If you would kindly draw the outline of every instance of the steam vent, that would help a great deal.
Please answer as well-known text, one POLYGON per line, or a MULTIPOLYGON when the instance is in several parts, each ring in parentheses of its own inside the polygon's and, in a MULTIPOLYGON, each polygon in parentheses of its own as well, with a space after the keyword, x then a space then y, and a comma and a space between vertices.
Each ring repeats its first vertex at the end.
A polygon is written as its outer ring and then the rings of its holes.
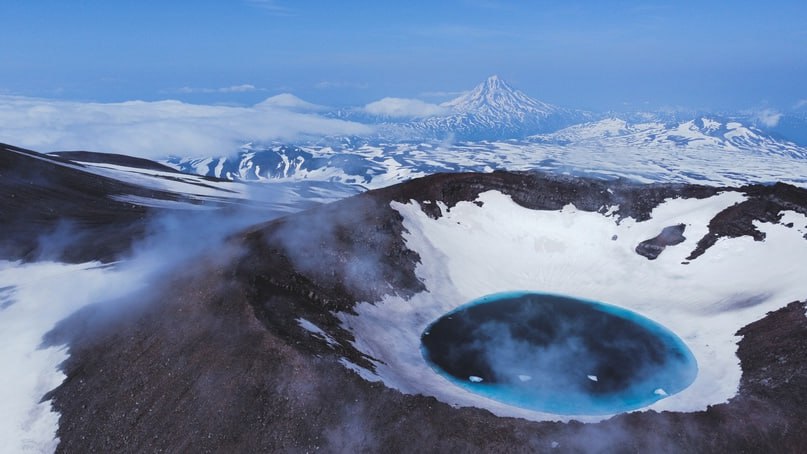
POLYGON ((693 382, 697 374, 697 362, 687 346, 674 334, 662 326, 640 315, 614 306, 563 296, 526 292, 513 292, 490 295, 468 303, 443 316, 427 327, 422 336, 422 354, 432 368, 460 387, 500 402, 532 410, 564 415, 603 415, 638 409, 683 390, 693 382))

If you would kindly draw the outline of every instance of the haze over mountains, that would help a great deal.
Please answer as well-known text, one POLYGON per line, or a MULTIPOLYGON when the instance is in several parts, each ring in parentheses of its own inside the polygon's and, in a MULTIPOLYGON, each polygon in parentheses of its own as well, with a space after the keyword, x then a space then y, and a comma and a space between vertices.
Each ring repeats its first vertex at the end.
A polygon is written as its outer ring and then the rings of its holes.
POLYGON ((183 172, 230 180, 257 181, 301 180, 330 181, 375 188, 438 172, 509 170, 545 170, 627 177, 644 181, 671 181, 695 183, 734 184, 781 181, 802 185, 805 179, 791 169, 807 166, 807 148, 764 131, 735 117, 707 114, 687 118, 678 113, 667 114, 635 113, 619 117, 612 113, 602 114, 563 108, 536 100, 515 89, 497 76, 492 76, 472 90, 440 105, 429 105, 411 100, 387 98, 362 108, 330 111, 287 94, 270 98, 265 104, 281 104, 327 117, 359 122, 374 132, 363 135, 338 135, 294 142, 267 143, 250 142, 233 151, 211 156, 172 156, 161 160, 164 164, 183 172))
MULTIPOLYGON (((770 135, 766 130, 775 132, 770 140, 786 143, 804 138, 792 124, 800 124, 803 120, 796 110, 786 115, 774 111, 760 112, 717 113, 676 111, 596 112, 566 108, 538 100, 515 88, 499 76, 493 75, 472 89, 451 100, 438 104, 429 104, 418 100, 395 98, 385 98, 362 107, 328 111, 320 106, 316 106, 326 117, 346 119, 377 126, 376 138, 413 140, 422 139, 448 139, 454 141, 521 139, 531 135, 551 133, 567 127, 612 118, 622 119, 626 124, 658 123, 673 132, 683 124, 701 118, 711 119, 723 123, 741 123, 743 127, 753 129, 756 135, 770 135), (784 129, 793 130, 793 140, 781 134, 784 129), (777 128, 781 120, 791 125, 787 128, 777 128)), ((306 101, 296 98, 295 105, 308 105, 306 101)), ((711 127, 703 131, 711 135, 717 132, 711 127)), ((591 131, 602 130, 596 126, 591 131)))
MULTIPOLYGON (((593 115, 587 112, 563 108, 537 100, 514 88, 498 76, 493 75, 469 91, 456 98, 443 103, 430 111, 421 107, 421 111, 434 113, 423 115, 415 109, 411 118, 397 119, 393 116, 365 117, 368 121, 379 123, 383 126, 378 130, 381 136, 462 140, 484 140, 521 138, 531 134, 554 131, 560 128, 592 119, 593 115)), ((380 106, 376 105, 375 111, 381 111, 380 106)))
MULTIPOLYGON (((595 112, 567 108, 540 101, 514 88, 499 77, 494 76, 441 105, 414 99, 386 97, 362 106, 335 109, 288 93, 272 96, 250 106, 190 104, 173 100, 147 102, 133 101, 110 103, 80 102, 0 95, 0 136, 4 142, 41 151, 86 150, 161 159, 171 156, 186 158, 213 158, 233 155, 246 143, 258 148, 270 145, 356 147, 369 143, 438 143, 444 146, 468 142, 526 140, 531 136, 552 134, 564 128, 613 118, 625 121, 628 126, 652 123, 657 137, 680 135, 680 125, 705 118, 723 124, 738 123, 755 134, 781 144, 793 142, 804 148, 807 117, 798 109, 784 113, 771 110, 736 112, 639 111, 595 112)), ((589 145, 602 127, 595 125, 586 136, 589 145)), ((722 134, 718 130, 705 129, 703 133, 711 136, 722 134)), ((567 134, 561 142, 568 146, 574 145, 567 134)), ((768 146, 759 140, 753 140, 764 149, 768 146)), ((610 138, 603 146, 614 146, 610 138)), ((688 146, 705 143, 679 143, 688 146)))

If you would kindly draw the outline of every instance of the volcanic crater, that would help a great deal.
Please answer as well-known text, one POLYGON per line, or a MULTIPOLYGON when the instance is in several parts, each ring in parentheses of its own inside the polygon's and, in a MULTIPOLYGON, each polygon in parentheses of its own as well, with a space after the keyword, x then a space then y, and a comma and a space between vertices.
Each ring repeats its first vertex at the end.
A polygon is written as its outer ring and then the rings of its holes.
MULTIPOLYGON (((70 355, 62 366, 67 379, 46 396, 60 414, 59 452, 190 450, 198 451, 345 450, 491 451, 530 452, 558 447, 569 452, 614 451, 799 451, 807 442, 807 321, 802 279, 803 262, 790 262, 782 254, 799 247, 789 223, 807 216, 807 190, 784 184, 724 188, 669 184, 639 184, 624 180, 598 180, 538 173, 497 172, 482 174, 440 174, 373 191, 255 226, 231 237, 214 260, 196 260, 156 284, 146 300, 122 312, 103 304, 88 307, 59 324, 46 338, 48 345, 67 345, 70 355), (669 295, 656 310, 673 314, 665 320, 651 318, 670 328, 698 353, 705 351, 698 332, 683 333, 686 314, 722 322, 751 319, 722 339, 732 351, 724 361, 741 365, 735 391, 724 400, 685 411, 659 408, 616 415, 593 422, 545 419, 540 415, 518 413, 450 390, 433 370, 416 384, 407 373, 430 371, 418 348, 423 327, 489 289, 491 282, 474 284, 475 275, 453 263, 451 238, 466 242, 465 226, 530 241, 514 244, 529 265, 556 258, 558 265, 523 269, 538 289, 586 250, 601 257, 602 247, 636 271, 635 286, 652 276, 640 272, 650 266, 668 267, 662 275, 678 282, 680 295, 669 295), (697 275, 717 266, 729 284, 749 283, 747 268, 720 268, 721 264, 757 260, 759 248, 773 248, 765 264, 781 275, 774 288, 754 288, 764 299, 722 292, 677 278, 697 275), (667 226, 685 224, 687 241, 667 245, 652 263, 635 252, 637 246, 667 226), (596 220, 594 224, 569 224, 565 231, 575 235, 573 243, 556 241, 562 233, 547 234, 542 228, 572 219, 596 220), (507 231, 500 213, 518 214, 528 220, 507 231), (400 334, 403 344, 389 344, 400 334)), ((29 209, 20 211, 32 190, 24 176, 2 182, 9 196, 0 200, 3 211, 19 211, 44 229, 71 215, 69 207, 60 207, 55 187, 29 209)), ((144 233, 144 223, 113 235, 78 236, 66 253, 76 261, 96 247, 107 262, 127 255, 133 238, 144 233)), ((124 225, 152 210, 111 203, 76 203, 94 230, 124 225)), ((71 191, 97 201, 108 200, 106 191, 129 190, 96 183, 85 189, 83 179, 49 164, 42 170, 63 176, 51 185, 69 184, 71 191)), ((31 259, 32 242, 16 247, 25 219, 2 223, 4 258, 31 259)), ((590 274, 589 287, 603 294, 580 297, 619 302, 606 294, 613 283, 605 271, 590 274)), ((483 244, 464 243, 471 252, 458 258, 476 265, 486 256, 493 267, 501 265, 483 244)), ((4 156, 4 174, 25 155, 4 156)), ((601 378, 620 376, 599 371, 586 374, 601 378)))

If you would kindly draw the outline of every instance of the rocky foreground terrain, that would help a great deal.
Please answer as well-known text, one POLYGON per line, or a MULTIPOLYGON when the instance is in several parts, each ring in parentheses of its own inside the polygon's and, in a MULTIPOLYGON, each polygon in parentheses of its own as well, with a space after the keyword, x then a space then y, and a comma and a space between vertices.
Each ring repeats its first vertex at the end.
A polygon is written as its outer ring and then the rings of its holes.
MULTIPOLYGON (((495 172, 483 174, 439 174, 363 194, 240 230, 216 247, 175 268, 125 300, 88 306, 57 325, 45 338, 45 345, 67 345, 71 356, 62 366, 67 379, 46 396, 61 415, 58 432, 60 452, 253 452, 257 451, 528 452, 557 450, 561 452, 800 452, 807 443, 807 295, 742 328, 737 353, 743 372, 738 393, 731 401, 691 413, 647 411, 618 415, 599 423, 539 422, 497 416, 484 409, 450 406, 431 397, 404 394, 381 383, 368 381, 343 365, 347 362, 373 372, 375 360, 356 348, 354 335, 344 328, 335 314, 354 312, 357 301, 375 302, 392 293, 406 298, 426 289, 415 271, 421 257, 406 246, 402 217, 389 203, 416 201, 435 219, 461 201, 475 201, 480 193, 494 189, 510 196, 519 205, 534 210, 558 210, 570 203, 581 211, 602 212, 618 204, 617 218, 645 219, 666 198, 707 198, 721 191, 739 191, 747 200, 722 211, 709 222, 709 231, 687 257, 695 262, 722 238, 750 237, 765 242, 757 222, 779 223, 784 209, 807 215, 807 191, 786 184, 726 188, 686 185, 641 185, 622 180, 602 181, 547 174, 495 172), (323 331, 315 334, 298 320, 307 319, 323 331)), ((119 187, 101 178, 88 178, 43 161, 37 155, 1 154, 3 259, 37 260, 41 255, 33 238, 48 234, 64 219, 73 219, 78 232, 56 258, 69 261, 96 259, 112 261, 127 257, 137 239, 148 234, 147 223, 158 209, 110 200, 109 193, 141 189, 119 187), (17 172, 30 164, 29 158, 45 168, 27 174, 17 172)), ((657 257, 688 232, 675 225, 636 250, 657 257)))

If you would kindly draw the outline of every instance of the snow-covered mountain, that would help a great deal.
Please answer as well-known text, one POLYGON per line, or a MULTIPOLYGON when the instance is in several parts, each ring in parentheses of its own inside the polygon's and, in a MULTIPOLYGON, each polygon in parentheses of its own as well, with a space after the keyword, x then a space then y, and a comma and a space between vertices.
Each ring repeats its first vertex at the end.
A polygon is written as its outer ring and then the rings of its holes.
MULTIPOLYGON (((768 133, 749 120, 734 116, 723 116, 680 111, 600 115, 567 109, 536 100, 511 86, 498 76, 491 76, 472 90, 440 105, 413 105, 411 100, 385 97, 386 107, 375 109, 360 108, 328 112, 320 110, 316 114, 372 124, 373 134, 357 137, 326 137, 306 142, 265 144, 249 143, 231 153, 218 156, 194 157, 174 156, 162 162, 177 171, 228 180, 269 182, 306 180, 353 185, 362 190, 382 187, 413 178, 440 172, 487 172, 495 170, 540 170, 636 179, 642 181, 671 181, 730 185, 782 181, 802 186, 807 185, 807 148, 768 133), (399 112, 410 112, 414 117, 400 117, 399 112)), ((260 105, 270 109, 279 106, 314 111, 321 107, 287 94, 270 98, 260 105)))
MULTIPOLYGON (((801 155, 800 148, 805 146, 805 128, 807 116, 803 108, 787 113, 773 113, 777 121, 772 125, 769 118, 752 111, 715 113, 681 109, 671 110, 619 112, 591 112, 565 108, 537 100, 514 88, 499 76, 493 75, 472 89, 456 98, 437 105, 413 99, 385 98, 365 106, 326 111, 319 109, 322 116, 372 125, 373 133, 365 137, 377 142, 424 141, 432 140, 471 141, 517 140, 533 136, 531 140, 569 144, 583 139, 590 141, 604 134, 610 139, 621 135, 630 145, 643 144, 714 145, 726 150, 757 148, 758 152, 785 155, 801 155), (613 131, 613 127, 619 120, 627 125, 622 132, 613 131)), ((308 105, 318 107, 290 95, 281 95, 271 99, 273 104, 308 105)))
POLYGON ((584 146, 599 145, 604 147, 681 148, 711 150, 717 152, 743 152, 762 155, 788 157, 798 159, 807 159, 807 149, 791 142, 775 138, 752 126, 747 126, 735 121, 722 121, 718 119, 703 117, 674 124, 657 122, 639 123, 630 123, 624 120, 612 117, 598 121, 572 126, 550 134, 531 136, 530 140, 541 143, 584 146))
MULTIPOLYGON (((456 98, 438 105, 427 104, 417 100, 388 98, 361 108, 342 109, 326 113, 328 117, 378 125, 378 136, 387 140, 448 139, 461 140, 490 140, 523 138, 529 135, 554 131, 570 125, 595 119, 592 113, 563 108, 537 100, 514 88, 497 75, 493 75, 469 91, 456 98), (406 105, 411 115, 384 113, 367 107, 384 102, 406 105), (417 104, 420 109, 412 109, 412 104, 417 104)), ((393 107, 388 105, 386 111, 393 107)))
POLYGON ((370 183, 374 177, 386 173, 386 168, 360 153, 350 153, 335 151, 331 146, 319 149, 310 147, 306 149, 290 145, 276 145, 268 147, 254 147, 248 143, 232 156, 193 158, 171 157, 166 160, 165 164, 183 173, 195 174, 229 180, 248 181, 308 180, 337 181, 353 184, 363 184, 370 183))
POLYGON ((283 93, 268 98, 254 106, 257 108, 278 108, 298 112, 319 112, 328 109, 325 107, 305 101, 294 95, 289 93, 283 93))
POLYGON ((509 139, 520 138, 530 134, 554 131, 566 126, 592 119, 591 114, 563 108, 534 99, 514 88, 495 74, 469 92, 442 104, 450 113, 446 115, 435 116, 408 123, 408 127, 427 136, 444 137, 453 137, 459 140, 474 140, 509 139))
POLYGON ((447 143, 436 141, 403 142, 366 139, 294 146, 248 144, 231 156, 196 158, 173 157, 162 162, 178 171, 229 180, 270 182, 291 181, 321 181, 359 186, 361 190, 382 187, 433 173, 506 170, 538 170, 607 177, 622 177, 642 181, 661 181, 737 185, 782 181, 807 187, 807 148, 765 134, 753 127, 702 117, 694 120, 671 124, 659 122, 635 123, 613 118, 572 126, 550 134, 532 136, 525 140, 511 140, 447 143))

